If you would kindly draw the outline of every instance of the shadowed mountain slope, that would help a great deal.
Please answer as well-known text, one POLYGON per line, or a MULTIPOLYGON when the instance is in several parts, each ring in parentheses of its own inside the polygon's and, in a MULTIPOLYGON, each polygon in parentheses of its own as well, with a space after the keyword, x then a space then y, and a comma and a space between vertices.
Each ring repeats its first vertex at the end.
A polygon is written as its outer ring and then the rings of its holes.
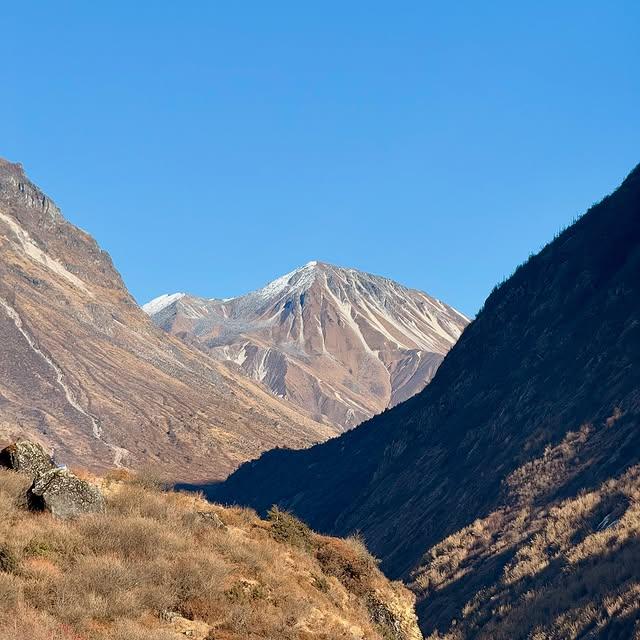
MULTIPOLYGON (((640 173, 638 166, 615 192, 596 205, 493 291, 479 314, 446 357, 434 379, 422 393, 332 441, 305 451, 269 451, 256 461, 245 464, 222 485, 209 490, 217 500, 253 505, 262 511, 274 503, 289 508, 317 529, 342 534, 359 529, 390 575, 411 577, 421 600, 422 625, 428 631, 449 629, 451 638, 496 637, 462 627, 456 632, 452 620, 463 618, 465 603, 488 596, 483 590, 498 582, 510 594, 505 566, 519 553, 521 558, 554 509, 575 509, 581 492, 594 492, 600 505, 611 492, 622 497, 610 503, 620 521, 627 514, 629 541, 637 540, 636 519, 628 513, 638 480, 634 468, 640 459, 640 173), (501 531, 512 533, 509 544, 491 546, 498 520, 485 522, 496 514, 511 518, 501 531), (461 548, 463 570, 452 569, 456 559, 438 550, 440 544, 461 548), (475 522, 489 542, 462 535, 475 522), (446 561, 438 572, 433 567, 439 554, 446 561), (584 443, 572 441, 585 428, 584 443), (616 493, 607 483, 625 487, 616 493)), ((550 564, 542 582, 557 580, 570 553, 587 534, 579 533, 601 514, 596 508, 589 517, 575 519, 556 555, 545 548, 550 564)), ((606 609, 605 598, 633 585, 622 571, 601 585, 602 593, 583 604, 606 609)), ((598 538, 583 561, 604 570, 608 543, 598 538)), ((523 622, 518 633, 507 637, 531 637, 532 627, 523 622)), ((486 603, 480 609, 494 617, 504 615, 486 603)), ((536 613, 551 616, 543 598, 536 613)))
POLYGON ((223 478, 241 462, 277 445, 304 447, 329 437, 334 431, 303 416, 250 381, 156 328, 133 300, 109 257, 88 234, 67 222, 52 201, 27 179, 21 166, 0 159, 0 440, 7 442, 21 436, 32 436, 54 451, 64 450, 64 458, 100 469, 123 465, 135 467, 161 464, 168 477, 183 479, 223 478))
POLYGON ((207 299, 178 293, 159 297, 143 307, 158 326, 228 363, 251 378, 261 382, 276 395, 285 398, 317 420, 334 424, 338 433, 420 392, 431 379, 444 356, 458 338, 469 320, 449 306, 419 291, 409 289, 387 278, 313 261, 251 293, 227 300, 207 299))

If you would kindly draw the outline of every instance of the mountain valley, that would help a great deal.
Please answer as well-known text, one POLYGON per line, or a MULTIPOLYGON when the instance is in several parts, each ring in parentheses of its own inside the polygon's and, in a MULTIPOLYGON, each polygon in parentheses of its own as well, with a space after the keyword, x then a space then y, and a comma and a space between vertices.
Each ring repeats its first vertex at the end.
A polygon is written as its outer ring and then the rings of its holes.
POLYGON ((320 531, 343 535, 359 530, 389 575, 410 581, 417 595, 422 629, 433 639, 638 637, 640 613, 638 590, 638 476, 640 466, 640 165, 611 193, 497 286, 424 391, 336 439, 303 451, 271 451, 244 465, 223 484, 207 488, 214 500, 253 506, 262 512, 273 504, 289 509, 320 531))
MULTIPOLYGON (((640 501, 640 322, 640 165, 621 185, 496 287, 473 322, 444 303, 381 277, 314 261, 245 296, 221 301, 178 294, 164 295, 139 309, 107 255, 89 235, 66 221, 53 202, 28 180, 21 166, 0 160, 0 440, 7 444, 26 437, 44 445, 57 462, 104 475, 95 482, 106 488, 139 470, 132 483, 142 484, 147 469, 236 509, 214 508, 237 524, 232 547, 215 533, 216 553, 236 553, 250 539, 251 557, 239 560, 241 592, 216 590, 208 603, 241 599, 242 616, 259 615, 245 594, 270 602, 269 629, 287 627, 282 605, 244 576, 268 547, 277 557, 283 551, 264 541, 281 527, 311 558, 285 549, 285 557, 310 571, 312 588, 341 597, 321 605, 325 613, 302 618, 322 638, 322 616, 331 612, 332 624, 376 637, 417 638, 411 594, 378 573, 362 542, 379 558, 386 576, 404 581, 416 597, 420 626, 430 640, 610 638, 640 638, 639 563, 640 501), (362 560, 376 586, 349 577, 362 560), (340 559, 324 556, 328 548, 340 550, 340 559), (324 535, 357 537, 334 542, 324 535)), ((195 515, 187 497, 160 497, 147 493, 120 515, 117 499, 108 518, 132 517, 130 527, 159 527, 160 503, 180 505, 176 525, 190 535, 186 555, 200 543, 202 532, 193 522, 206 506, 197 498, 195 515)), ((37 516, 26 516, 12 494, 16 479, 8 471, 2 478, 12 520, 32 531, 39 526, 37 516)), ((275 594, 283 585, 261 563, 257 580, 275 594)), ((220 614, 203 611, 195 616, 214 636, 220 614)), ((0 561, 12 554, 31 566, 27 548, 0 548, 0 561)), ((20 606, 44 611, 27 588, 20 606)), ((170 629, 158 613, 148 609, 148 624, 170 629)), ((196 629, 194 619, 171 612, 172 620, 196 629)), ((296 583, 294 599, 306 598, 307 582, 296 583)), ((167 549, 175 543, 169 534, 161 539, 167 549)))

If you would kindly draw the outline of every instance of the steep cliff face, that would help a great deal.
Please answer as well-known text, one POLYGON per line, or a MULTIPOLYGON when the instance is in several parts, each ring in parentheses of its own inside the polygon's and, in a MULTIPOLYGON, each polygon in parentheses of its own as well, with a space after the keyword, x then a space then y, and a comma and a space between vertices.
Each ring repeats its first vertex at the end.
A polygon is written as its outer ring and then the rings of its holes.
POLYGON ((304 417, 247 380, 155 328, 129 294, 109 257, 88 234, 68 223, 51 200, 27 179, 21 166, 1 160, 0 169, 0 439, 9 440, 22 435, 35 436, 49 448, 73 453, 74 459, 88 462, 93 467, 162 465, 167 474, 178 479, 223 477, 241 462, 275 445, 305 446, 329 437, 333 431, 304 417))
MULTIPOLYGON (((289 507, 315 527, 340 534, 359 529, 388 572, 395 576, 414 576, 425 630, 449 628, 456 638, 453 620, 472 613, 463 606, 495 580, 500 580, 514 554, 525 554, 534 532, 545 529, 529 514, 523 521, 512 514, 519 476, 547 468, 543 489, 521 483, 524 495, 534 495, 526 509, 537 511, 543 521, 547 510, 572 504, 584 490, 607 493, 606 482, 619 482, 629 496, 638 478, 633 469, 640 458, 640 166, 612 193, 520 268, 488 297, 485 306, 444 360, 433 381, 419 395, 333 441, 301 452, 269 451, 260 460, 246 464, 223 485, 210 491, 216 498, 265 508, 274 503, 289 507), (512 544, 499 553, 484 539, 459 573, 442 566, 443 588, 435 598, 429 577, 437 568, 438 544, 478 521, 479 531, 498 533, 482 520, 510 508, 512 544), (564 466, 545 466, 544 460, 583 428, 589 429, 588 443, 580 446, 564 466)), ((606 598, 631 587, 626 574, 620 572, 595 599, 601 612, 606 598)), ((566 552, 582 535, 577 523, 563 547, 566 552)), ((556 580, 564 564, 560 557, 545 576, 556 580)), ((544 599, 538 599, 536 613, 550 622, 544 599)), ((560 616, 583 604, 577 600, 556 613, 560 616)), ((532 628, 523 620, 519 637, 527 637, 532 628)), ((620 514, 625 513, 630 500, 620 498, 620 514)), ((484 606, 481 611, 502 614, 484 606)))
POLYGON ((285 398, 317 420, 335 425, 337 431, 345 430, 422 390, 431 379, 444 356, 458 338, 469 320, 449 306, 421 292, 409 289, 386 278, 314 261, 249 294, 228 300, 212 300, 181 294, 163 295, 144 307, 157 325, 229 363, 251 378, 261 382, 275 395, 285 398))

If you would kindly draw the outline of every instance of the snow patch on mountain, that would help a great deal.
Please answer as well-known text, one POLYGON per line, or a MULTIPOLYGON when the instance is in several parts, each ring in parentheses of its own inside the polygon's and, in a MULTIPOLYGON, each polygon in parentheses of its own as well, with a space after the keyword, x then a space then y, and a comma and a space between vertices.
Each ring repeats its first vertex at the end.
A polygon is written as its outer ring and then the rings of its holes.
POLYGON ((269 302, 285 293, 299 292, 302 293, 312 285, 316 277, 316 268, 318 264, 315 260, 303 266, 280 277, 258 290, 250 293, 245 296, 246 306, 258 306, 263 302, 269 302))
POLYGON ((142 306, 142 308, 148 315, 152 315, 161 311, 176 301, 186 296, 188 294, 181 292, 177 293, 160 295, 142 306))

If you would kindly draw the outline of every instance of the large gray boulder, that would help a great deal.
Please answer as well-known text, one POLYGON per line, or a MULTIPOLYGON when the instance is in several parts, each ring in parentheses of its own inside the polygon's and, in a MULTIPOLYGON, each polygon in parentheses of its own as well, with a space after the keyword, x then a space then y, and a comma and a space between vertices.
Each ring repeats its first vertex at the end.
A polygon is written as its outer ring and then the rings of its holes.
POLYGON ((79 478, 66 468, 59 468, 47 471, 37 476, 27 494, 28 503, 31 509, 50 512, 54 516, 63 519, 73 518, 83 514, 104 512, 106 507, 104 498, 99 489, 95 486, 79 478))
POLYGON ((0 466, 28 475, 34 478, 55 468, 55 464, 50 456, 41 445, 28 441, 18 441, 6 447, 0 451, 0 466))

